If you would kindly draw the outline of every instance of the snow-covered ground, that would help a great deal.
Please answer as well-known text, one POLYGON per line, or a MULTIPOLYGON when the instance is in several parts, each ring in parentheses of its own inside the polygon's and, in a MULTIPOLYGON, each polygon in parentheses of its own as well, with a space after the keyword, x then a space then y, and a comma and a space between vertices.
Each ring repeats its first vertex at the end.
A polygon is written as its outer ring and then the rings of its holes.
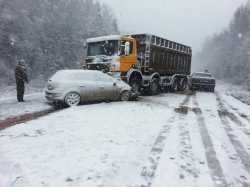
MULTIPOLYGON (((17 102, 16 95, 16 86, 8 86, 0 87, 0 120, 4 120, 10 118, 16 117, 22 115, 28 114, 39 111, 48 109, 53 108, 53 105, 45 99, 44 94, 44 89, 46 82, 39 80, 35 81, 32 81, 28 84, 25 85, 25 93, 24 100, 27 102, 23 103, 17 102)), ((227 95, 232 96, 246 104, 250 105, 250 92, 245 90, 242 86, 233 85, 229 84, 224 81, 216 81, 218 82, 216 90, 219 90, 227 95)))
MULTIPOLYGON (((207 187, 224 186, 241 187, 250 186, 250 119, 250 106, 245 104, 231 96, 240 91, 219 81, 214 93, 207 92, 185 93, 163 93, 157 96, 143 96, 140 101, 86 104, 65 109, 40 118, 16 125, 0 131, 0 187, 7 187, 66 186, 107 187, 161 187, 165 186, 176 187, 207 187)), ((26 103, 18 103, 14 97, 2 94, 5 98, 0 98, 0 120, 52 107, 44 98, 44 92, 24 96, 26 103)), ((242 90, 241 95, 250 93, 242 90)), ((15 95, 15 89, 12 89, 12 96, 15 95)))

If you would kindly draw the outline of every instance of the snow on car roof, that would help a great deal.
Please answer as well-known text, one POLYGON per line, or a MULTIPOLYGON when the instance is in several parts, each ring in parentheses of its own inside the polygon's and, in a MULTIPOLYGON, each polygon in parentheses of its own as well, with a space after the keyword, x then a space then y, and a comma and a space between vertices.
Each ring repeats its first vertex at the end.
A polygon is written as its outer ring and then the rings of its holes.
POLYGON ((212 76, 212 74, 208 72, 194 72, 192 76, 195 77, 207 77, 211 78, 212 76))
POLYGON ((194 72, 194 74, 210 74, 211 76, 211 73, 207 72, 194 72))
POLYGON ((80 72, 85 73, 102 73, 99 71, 94 70, 90 70, 76 69, 72 69, 68 70, 59 70, 58 72, 72 73, 76 73, 80 72))
POLYGON ((103 36, 94 38, 90 38, 86 40, 86 43, 91 43, 103 41, 110 40, 120 40, 121 39, 121 35, 112 35, 108 36, 103 36))

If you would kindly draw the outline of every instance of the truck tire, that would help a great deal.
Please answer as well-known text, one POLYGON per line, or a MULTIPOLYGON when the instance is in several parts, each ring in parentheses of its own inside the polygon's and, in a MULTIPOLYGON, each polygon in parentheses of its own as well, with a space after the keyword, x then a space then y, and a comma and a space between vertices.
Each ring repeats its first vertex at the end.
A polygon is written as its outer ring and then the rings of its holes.
POLYGON ((179 91, 180 89, 180 83, 178 78, 174 78, 172 85, 172 91, 175 92, 179 91))
POLYGON ((138 78, 137 77, 133 77, 130 82, 130 85, 132 89, 132 91, 136 93, 137 92, 141 93, 140 92, 141 84, 138 78))
POLYGON ((187 88, 187 82, 186 78, 182 78, 180 82, 180 91, 185 91, 187 88))
POLYGON ((157 95, 159 91, 159 86, 158 79, 154 78, 150 84, 149 87, 149 91, 151 95, 157 95))

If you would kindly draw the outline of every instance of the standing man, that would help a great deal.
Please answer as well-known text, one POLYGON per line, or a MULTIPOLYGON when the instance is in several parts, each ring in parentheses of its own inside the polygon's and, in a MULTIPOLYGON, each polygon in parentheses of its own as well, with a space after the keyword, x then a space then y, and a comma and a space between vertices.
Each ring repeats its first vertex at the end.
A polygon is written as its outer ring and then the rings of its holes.
POLYGON ((17 98, 18 102, 26 102, 23 99, 25 88, 24 83, 25 81, 28 85, 28 80, 25 66, 25 62, 24 60, 20 60, 14 71, 15 71, 16 84, 17 92, 17 98))

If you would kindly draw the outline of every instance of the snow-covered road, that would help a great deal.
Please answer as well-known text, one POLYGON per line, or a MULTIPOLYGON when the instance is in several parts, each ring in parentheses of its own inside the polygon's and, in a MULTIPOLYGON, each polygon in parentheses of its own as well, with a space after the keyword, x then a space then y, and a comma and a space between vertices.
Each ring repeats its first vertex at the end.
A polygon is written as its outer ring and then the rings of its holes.
MULTIPOLYGON (((250 187, 250 106, 242 103, 231 96, 218 89, 213 93, 207 92, 185 93, 163 93, 157 96, 144 96, 140 101, 130 102, 116 102, 89 104, 68 108, 41 118, 17 125, 0 131, 0 187, 35 187, 49 186, 117 187, 218 187, 222 186, 229 187, 250 187)), ((36 104, 36 108, 49 106, 44 104, 36 104)), ((27 99, 31 104, 33 100, 41 101, 38 99, 27 99)))

